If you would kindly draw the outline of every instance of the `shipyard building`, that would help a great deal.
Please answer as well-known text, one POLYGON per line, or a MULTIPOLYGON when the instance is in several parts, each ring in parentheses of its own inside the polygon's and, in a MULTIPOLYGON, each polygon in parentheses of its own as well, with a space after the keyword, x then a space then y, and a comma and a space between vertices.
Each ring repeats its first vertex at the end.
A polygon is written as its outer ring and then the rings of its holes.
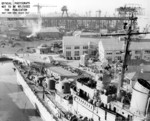
MULTIPOLYGON (((19 27, 15 29, 10 29, 7 33, 7 37, 11 40, 19 40, 20 38, 25 39, 23 38, 27 38, 27 36, 31 35, 32 31, 32 28, 24 27, 19 27)), ((42 29, 37 33, 36 38, 43 39, 47 38, 47 40, 50 38, 54 39, 58 39, 62 37, 61 33, 60 33, 58 28, 56 27, 48 27, 44 28, 40 28, 42 29)))
MULTIPOLYGON (((125 41, 120 39, 121 38, 115 37, 117 38, 112 37, 106 38, 89 38, 77 36, 64 36, 62 41, 63 43, 63 55, 68 59, 80 59, 80 56, 86 53, 89 54, 96 55, 96 51, 99 49, 98 44, 99 46, 99 41, 101 41, 104 49, 105 54, 105 58, 106 58, 111 61, 119 60, 123 60, 125 47, 125 41)), ((142 39, 144 40, 131 42, 130 47, 130 58, 133 59, 139 59, 150 60, 150 40, 146 40, 142 39)))
POLYGON ((54 27, 44 27, 46 28, 41 28, 41 29, 37 36, 42 39, 45 38, 58 38, 56 39, 61 38, 61 33, 60 33, 58 28, 54 27))
POLYGON ((85 54, 83 53, 88 53, 88 50, 89 46, 93 46, 93 54, 95 49, 96 49, 96 45, 99 41, 99 39, 95 38, 81 38, 78 36, 66 36, 68 37, 63 37, 63 52, 64 56, 68 59, 80 59, 80 55, 85 54))
POLYGON ((39 45, 36 49, 36 53, 39 54, 47 54, 51 52, 51 47, 45 44, 43 44, 39 45))

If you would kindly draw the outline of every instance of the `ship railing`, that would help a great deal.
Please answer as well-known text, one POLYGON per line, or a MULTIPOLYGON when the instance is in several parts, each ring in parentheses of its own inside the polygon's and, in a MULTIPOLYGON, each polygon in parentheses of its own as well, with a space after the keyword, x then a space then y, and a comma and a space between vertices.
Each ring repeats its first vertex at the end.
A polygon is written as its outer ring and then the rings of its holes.
MULTIPOLYGON (((103 108, 104 109, 110 111, 108 112, 116 113, 114 109, 113 110, 108 107, 110 106, 104 105, 105 104, 101 102, 97 100, 97 101, 92 100, 84 98, 84 95, 83 97, 80 95, 79 94, 77 91, 74 90, 76 89, 72 88, 71 87, 72 93, 73 94, 75 98, 77 97, 79 100, 76 101, 83 103, 81 102, 85 102, 82 104, 86 104, 89 105, 90 110, 91 109, 95 109, 95 107, 103 108)), ((75 99, 75 100, 76 100, 76 99, 75 99)))
MULTIPOLYGON (((87 109, 87 106, 89 110, 90 109, 92 111, 96 110, 95 109, 95 107, 97 107, 102 109, 108 112, 115 114, 116 114, 118 113, 114 110, 112 110, 108 107, 106 106, 108 105, 104 105, 102 102, 101 105, 98 106, 90 103, 85 100, 82 98, 74 94, 74 100, 78 102, 81 102, 79 103, 85 107, 85 104, 87 109)), ((117 117, 115 121, 132 121, 132 118, 129 118, 127 119, 120 115, 120 116, 117 117)))
MULTIPOLYGON (((61 113, 62 116, 63 114, 63 118, 64 116, 67 120, 69 116, 70 117, 69 115, 74 115, 69 112, 65 111, 64 111, 61 109, 57 103, 58 102, 54 102, 56 101, 52 99, 48 96, 47 97, 55 106, 61 113)), ((49 92, 52 94, 53 94, 53 92, 49 92)))

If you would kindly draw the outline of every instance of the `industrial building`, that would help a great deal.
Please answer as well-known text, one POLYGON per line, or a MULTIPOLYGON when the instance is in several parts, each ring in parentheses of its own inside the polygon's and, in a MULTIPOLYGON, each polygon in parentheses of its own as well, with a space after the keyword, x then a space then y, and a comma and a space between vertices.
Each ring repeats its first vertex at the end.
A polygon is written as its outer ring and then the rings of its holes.
MULTIPOLYGON (((61 38, 62 37, 60 31, 59 33, 59 29, 56 27, 43 27, 45 28, 41 28, 39 32, 36 33, 36 38, 40 39, 44 39, 49 40, 49 38, 56 39, 61 38)), ((27 36, 31 35, 32 31, 32 28, 24 27, 20 27, 16 28, 20 31, 19 34, 20 38, 27 38, 27 36)))
POLYGON ((20 36, 19 34, 20 38, 25 37, 26 37, 32 33, 31 30, 31 28, 25 27, 17 27, 17 28, 20 32, 20 36))
POLYGON ((45 44, 42 44, 36 48, 36 53, 39 54, 47 54, 51 52, 51 47, 45 44))
POLYGON ((58 28, 54 27, 44 27, 46 28, 41 28, 41 29, 37 36, 42 39, 43 38, 58 38, 56 39, 61 38, 61 33, 60 33, 58 28))
MULTIPOLYGON (((106 58, 111 61, 119 60, 123 60, 124 54, 125 42, 119 39, 118 37, 116 38, 108 37, 110 38, 86 38, 78 36, 64 36, 62 42, 63 40, 63 55, 68 59, 80 59, 80 56, 84 54, 84 53, 91 54, 95 54, 95 51, 98 50, 98 44, 101 39, 105 52, 105 58, 106 58)), ((130 49, 130 58, 133 59, 139 59, 150 60, 150 41, 146 41, 142 40, 144 41, 131 42, 130 49)))
POLYGON ((90 47, 87 47, 91 45, 89 44, 93 45, 91 44, 95 45, 92 47, 96 47, 96 45, 99 41, 99 39, 97 38, 80 38, 80 36, 64 36, 62 42, 63 40, 63 52, 64 56, 68 59, 80 59, 80 55, 85 54, 83 53, 88 53, 88 48, 90 47))
POLYGON ((90 32, 82 32, 80 35, 80 37, 93 38, 100 38, 100 34, 97 32, 98 33, 90 32))

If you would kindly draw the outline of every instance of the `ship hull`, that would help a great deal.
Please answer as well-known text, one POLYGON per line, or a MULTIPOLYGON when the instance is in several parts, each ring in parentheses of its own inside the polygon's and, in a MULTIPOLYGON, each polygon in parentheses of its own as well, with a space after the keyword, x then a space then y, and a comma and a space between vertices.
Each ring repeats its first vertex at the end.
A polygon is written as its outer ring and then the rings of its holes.
POLYGON ((33 105, 34 107, 38 112, 41 117, 44 121, 56 121, 53 117, 53 115, 48 112, 48 111, 37 97, 26 82, 18 70, 16 70, 17 82, 22 88, 24 92, 33 105))

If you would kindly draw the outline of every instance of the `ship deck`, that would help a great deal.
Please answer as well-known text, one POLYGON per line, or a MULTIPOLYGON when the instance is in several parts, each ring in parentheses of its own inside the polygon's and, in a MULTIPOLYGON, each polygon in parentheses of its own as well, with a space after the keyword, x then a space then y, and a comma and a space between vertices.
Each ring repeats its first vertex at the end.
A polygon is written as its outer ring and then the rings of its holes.
MULTIPOLYGON (((28 71, 28 69, 24 69, 24 70, 19 68, 19 67, 20 66, 15 64, 15 66, 19 71, 22 76, 30 88, 35 94, 36 96, 47 110, 49 113, 53 114, 53 118, 57 121, 59 121, 59 119, 55 116, 55 112, 51 110, 51 109, 46 99, 47 98, 60 110, 62 115, 64 116, 68 114, 68 113, 57 101, 56 103, 54 92, 51 92, 47 90, 44 91, 47 92, 44 96, 45 97, 43 100, 43 87, 39 86, 36 86, 35 82, 31 80, 29 80, 23 72, 28 71)), ((39 75, 38 72, 37 75, 39 75)))

